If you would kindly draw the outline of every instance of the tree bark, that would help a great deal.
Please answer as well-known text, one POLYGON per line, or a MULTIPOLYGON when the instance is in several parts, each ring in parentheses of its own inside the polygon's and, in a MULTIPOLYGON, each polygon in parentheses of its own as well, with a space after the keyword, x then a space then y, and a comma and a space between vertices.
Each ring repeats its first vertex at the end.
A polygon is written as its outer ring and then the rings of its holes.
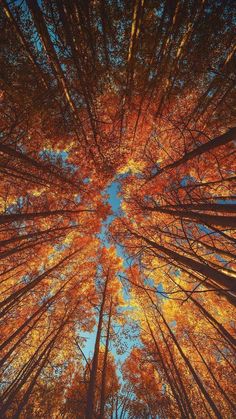
POLYGON ((213 268, 208 265, 203 264, 195 260, 180 254, 157 243, 151 240, 133 232, 136 237, 144 240, 148 244, 152 247, 163 253, 178 263, 180 263, 190 269, 197 272, 210 279, 214 283, 219 284, 221 288, 232 291, 236 294, 236 287, 235 280, 229 276, 213 268))
MULTIPOLYGON (((0 303, 0 308, 1 308, 7 305, 7 309, 8 309, 10 305, 20 298, 20 297, 28 292, 32 289, 53 271, 61 266, 66 261, 79 252, 80 249, 71 254, 62 259, 62 260, 42 274, 36 277, 36 278, 26 285, 22 287, 13 293, 8 297, 0 303)), ((1 316, 5 313, 3 312, 2 311, 1 316)))
POLYGON ((0 215, 0 225, 5 224, 9 222, 22 221, 33 220, 36 218, 45 218, 56 215, 62 215, 77 214, 83 212, 94 212, 91 210, 86 209, 76 210, 64 210, 60 210, 44 211, 40 212, 28 213, 8 214, 6 214, 0 215))
MULTIPOLYGON (((55 178, 56 178, 62 182, 70 185, 73 189, 80 190, 78 186, 74 182, 67 178, 62 174, 58 173, 59 168, 55 166, 55 173, 54 171, 50 169, 50 167, 45 164, 41 163, 29 156, 28 155, 16 150, 5 144, 0 144, 0 152, 9 156, 13 157, 14 159, 18 159, 23 162, 42 171, 42 173, 47 173, 55 178)), ((41 182, 45 182, 45 180, 42 176, 41 182)))
MULTIPOLYGON (((165 207, 158 206, 152 207, 145 206, 141 206, 142 209, 145 210, 167 214, 183 219, 196 221, 201 224, 202 223, 206 225, 214 225, 224 227, 230 227, 236 229, 236 217, 227 215, 223 216, 224 215, 215 215, 202 213, 198 212, 173 209, 169 209, 165 207)), ((232 206, 235 212, 235 206, 233 205, 232 206)), ((223 203, 222 206, 223 208, 223 203)))
POLYGON ((107 332, 105 348, 103 365, 102 376, 101 387, 100 406, 100 414, 99 419, 104 419, 105 408, 106 394, 106 379, 107 367, 108 349, 109 351, 110 333, 111 321, 112 313, 112 298, 111 298, 109 311, 108 318, 107 332))
POLYGON ((181 165, 186 163, 190 160, 207 152, 209 152, 213 150, 218 147, 225 145, 232 141, 236 138, 236 127, 234 127, 230 129, 230 130, 208 142, 201 145, 195 149, 189 152, 185 153, 185 155, 179 159, 169 164, 162 168, 155 174, 148 179, 148 180, 152 180, 153 179, 162 173, 165 172, 170 169, 175 168, 181 165))
POLYGON ((102 300, 99 313, 99 318, 96 337, 94 352, 92 363, 88 388, 87 395, 86 409, 85 416, 86 419, 91 419, 93 418, 95 413, 94 411, 96 383, 98 365, 99 353, 101 335, 102 329, 104 309, 105 304, 106 300, 106 295, 107 285, 109 278, 109 272, 108 272, 105 283, 103 293, 102 300))
POLYGON ((181 414, 181 418, 185 418, 187 413, 187 418, 189 417, 187 411, 186 413, 185 406, 180 402, 180 398, 172 380, 169 373, 168 369, 164 360, 161 352, 157 342, 150 324, 148 319, 146 315, 145 314, 146 321, 153 341, 159 357, 165 374, 168 382, 169 382, 173 395, 179 408, 179 410, 181 414))
POLYGON ((154 306, 162 319, 171 337, 181 356, 186 364, 186 365, 190 371, 197 385, 204 396, 206 400, 215 414, 217 418, 222 419, 222 416, 216 405, 211 397, 208 392, 203 383, 197 374, 194 368, 188 358, 183 351, 174 334, 165 319, 163 315, 148 293, 147 291, 147 294, 154 305, 154 306))

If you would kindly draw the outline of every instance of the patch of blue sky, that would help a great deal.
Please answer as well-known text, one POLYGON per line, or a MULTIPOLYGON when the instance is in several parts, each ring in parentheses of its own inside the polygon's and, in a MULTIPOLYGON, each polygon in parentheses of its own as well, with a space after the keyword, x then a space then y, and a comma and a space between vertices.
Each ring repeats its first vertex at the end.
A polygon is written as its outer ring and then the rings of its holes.
MULTIPOLYGON (((19 229, 18 234, 19 236, 23 236, 25 233, 24 228, 26 227, 26 223, 21 221, 20 224, 21 229, 19 229)), ((12 224, 17 227, 18 225, 18 223, 16 222, 12 224)))
POLYGON ((98 236, 100 236, 99 237, 106 247, 109 247, 108 231, 109 226, 113 220, 117 217, 120 211, 121 199, 118 195, 120 187, 120 185, 118 181, 113 181, 103 192, 103 196, 108 195, 108 197, 106 201, 111 205, 112 213, 110 216, 108 216, 104 223, 103 223, 101 231, 98 236))
POLYGON ((107 194, 108 194, 108 202, 111 206, 112 207, 113 215, 108 218, 108 222, 111 222, 117 215, 121 208, 121 202, 122 200, 120 196, 118 195, 120 190, 120 185, 119 181, 114 181, 105 189, 104 193, 107 194))
POLYGON ((91 179, 87 177, 88 178, 83 179, 83 183, 85 184, 89 184, 91 181, 91 179))
POLYGON ((64 168, 71 171, 73 174, 77 169, 78 171, 78 166, 75 165, 67 161, 69 156, 67 151, 63 150, 59 151, 57 151, 50 149, 44 149, 39 152, 39 157, 44 160, 47 159, 49 159, 51 163, 55 164, 60 163, 62 166, 64 168))
POLYGON ((69 225, 74 227, 78 225, 79 224, 75 221, 73 220, 69 222, 69 225))
POLYGON ((158 294, 158 297, 161 299, 169 299, 168 294, 166 294, 162 283, 159 283, 156 289, 158 294))
POLYGON ((158 135, 158 131, 155 127, 154 130, 153 128, 149 136, 150 139, 155 139, 158 135))
POLYGON ((227 198, 222 199, 218 199, 217 198, 216 203, 223 204, 229 204, 236 205, 236 203, 235 199, 231 199, 226 197, 227 198))
POLYGON ((220 255, 218 254, 215 255, 215 256, 221 263, 226 264, 228 263, 228 261, 220 255))
POLYGON ((81 335, 84 340, 85 338, 85 344, 83 347, 83 352, 87 360, 90 359, 92 359, 94 351, 96 336, 96 328, 93 328, 95 329, 91 332, 83 332, 81 335))
POLYGON ((80 203, 81 201, 81 197, 78 193, 78 195, 76 195, 74 199, 76 203, 80 203))
POLYGON ((99 238, 104 246, 108 248, 110 247, 110 242, 108 238, 107 231, 107 227, 104 223, 101 228, 101 230, 98 235, 99 238))
POLYGON ((158 294, 158 296, 160 299, 165 298, 169 298, 167 294, 165 292, 163 286, 163 284, 161 283, 158 284, 156 288, 156 285, 155 287, 154 280, 151 278, 146 277, 144 280, 144 285, 154 289, 153 290, 157 289, 156 290, 156 291, 158 294))
POLYGON ((127 254, 124 249, 124 247, 118 244, 117 243, 116 248, 118 256, 122 258, 123 260, 123 264, 125 268, 128 268, 131 264, 131 262, 129 262, 129 258, 127 254))
POLYGON ((97 27, 98 31, 102 34, 103 31, 102 26, 102 22, 100 21, 97 22, 97 27))
MULTIPOLYGON (((120 190, 120 184, 119 179, 123 178, 128 176, 128 174, 121 175, 115 180, 103 191, 103 196, 108 195, 107 202, 111 205, 112 213, 106 220, 103 224, 101 231, 98 235, 104 246, 109 247, 110 245, 108 234, 109 225, 119 216, 123 216, 123 212, 121 208, 122 199, 119 194, 120 190)), ((124 262, 124 266, 128 268, 127 259, 127 255, 124 250, 123 246, 116 244, 116 248, 118 256, 122 258, 124 262)))
POLYGON ((170 328, 171 328, 172 332, 175 333, 175 331, 177 324, 176 320, 174 320, 168 323, 170 328))
POLYGON ((235 329, 236 325, 236 321, 234 320, 230 320, 230 326, 235 329))
MULTIPOLYGON (((128 287, 124 286, 122 286, 122 290, 124 301, 125 301, 127 305, 126 309, 127 307, 132 308, 129 306, 130 296, 130 295, 128 287)), ((124 266, 126 262, 124 260, 123 264, 124 266)), ((121 278, 120 279, 121 281, 121 278)), ((122 309, 121 310, 122 312, 122 309)))
POLYGON ((186 186, 187 186, 190 182, 191 184, 195 182, 195 178, 189 175, 187 175, 183 177, 180 182, 181 186, 185 187, 186 186))
POLYGON ((153 201, 153 197, 152 197, 149 195, 145 195, 144 197, 144 201, 147 202, 152 202, 153 201))
POLYGON ((162 17, 164 9, 164 3, 162 4, 158 4, 158 7, 155 7, 153 10, 154 15, 160 18, 162 17))
POLYGON ((152 167, 150 172, 151 176, 155 176, 160 170, 160 165, 159 163, 155 163, 155 166, 152 167))
POLYGON ((21 208, 22 208, 25 202, 25 197, 20 196, 20 197, 17 198, 17 205, 21 208))
MULTIPOLYGON (((19 152, 24 153, 26 152, 26 148, 24 144, 20 143, 18 143, 17 146, 17 151, 21 151, 19 152)), ((3 134, 3 138, 5 138, 4 133, 3 134)))
POLYGON ((216 87, 214 87, 208 91, 207 95, 209 98, 213 97, 214 94, 216 90, 216 87))
MULTIPOLYGON (((112 343, 111 346, 111 350, 113 354, 116 353, 115 358, 117 363, 122 365, 129 356, 133 348, 141 348, 142 346, 141 341, 137 338, 134 339, 132 338, 129 339, 127 339, 127 340, 124 344, 125 349, 117 354, 116 345, 112 343)), ((120 369, 118 367, 117 371, 118 375, 120 381, 122 381, 122 373, 120 369)))
MULTIPOLYGON (((134 338, 132 337, 124 339, 126 340, 122 342, 123 346, 123 351, 117 351, 117 347, 115 343, 111 342, 109 348, 110 352, 114 355, 115 360, 118 366, 117 371, 118 377, 120 382, 123 383, 122 376, 122 372, 120 366, 127 358, 131 352, 134 347, 142 347, 142 343, 138 337, 134 338)), ((85 341, 84 345, 82 345, 82 349, 85 356, 87 360, 91 360, 93 356, 96 338, 96 331, 97 325, 92 332, 85 332, 81 333, 81 336, 85 341)), ((120 325, 114 324, 113 326, 117 333, 124 335, 120 325), (118 332, 117 328, 121 329, 118 332)), ((105 335, 102 335, 101 343, 105 346, 105 335)), ((81 362, 85 363, 84 357, 81 362)))
POLYGON ((209 227, 208 227, 203 224, 197 224, 198 227, 200 231, 207 235, 216 236, 220 237, 220 233, 217 233, 219 232, 213 230, 209 227))
POLYGON ((157 72, 156 71, 150 70, 148 77, 149 81, 153 80, 155 78, 157 74, 157 72))
MULTIPOLYGON (((35 45, 35 47, 37 51, 37 53, 44 51, 44 48, 40 38, 36 32, 34 32, 32 39, 35 45)), ((28 8, 26 2, 25 2, 21 0, 14 0, 14 5, 21 8, 22 14, 28 13, 28 8)), ((41 6, 42 0, 41 0, 38 1, 40 7, 41 6)), ((14 15, 14 7, 12 10, 12 11, 14 15)), ((31 14, 30 15, 31 17, 31 14)))
POLYGON ((207 234, 218 234, 213 232, 212 231, 212 230, 203 224, 199 224, 199 222, 197 225, 200 231, 201 231, 207 234))
POLYGON ((60 244, 56 244, 54 247, 55 251, 58 252, 62 252, 69 247, 70 247, 70 244, 68 243, 64 243, 60 244))
POLYGON ((6 213, 13 213, 17 212, 18 209, 22 209, 27 202, 27 196, 20 196, 19 198, 18 196, 16 203, 9 205, 6 209, 6 213))
POLYGON ((154 287, 154 282, 152 278, 150 278, 146 277, 144 280, 144 285, 146 285, 150 287, 154 287))
POLYGON ((28 284, 31 280, 31 278, 29 274, 27 274, 22 277, 22 282, 26 284, 28 284))
POLYGON ((68 362, 64 361, 63 364, 59 365, 54 365, 52 366, 53 370, 53 375, 58 378, 61 376, 66 369, 68 365, 68 362))
POLYGON ((181 275, 181 270, 177 268, 178 269, 174 269, 174 275, 178 277, 181 275))
POLYGON ((226 347, 223 348, 221 348, 221 351, 225 354, 223 355, 230 356, 231 351, 232 350, 226 347))

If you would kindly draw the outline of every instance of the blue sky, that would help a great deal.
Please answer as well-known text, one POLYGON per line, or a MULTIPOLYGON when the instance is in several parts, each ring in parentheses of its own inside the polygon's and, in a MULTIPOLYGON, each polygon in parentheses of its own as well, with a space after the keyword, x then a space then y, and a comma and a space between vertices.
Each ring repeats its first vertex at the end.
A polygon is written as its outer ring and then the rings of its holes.
MULTIPOLYGON (((122 200, 121 196, 119 195, 120 187, 120 183, 118 179, 116 179, 108 185, 108 187, 103 191, 103 195, 108 194, 108 198, 107 201, 111 206, 113 214, 109 216, 105 222, 103 224, 101 231, 98 235, 102 242, 106 247, 110 247, 110 244, 108 236, 108 232, 109 226, 115 218, 122 214, 121 206, 122 200)), ((118 256, 122 257, 123 259, 124 266, 127 267, 128 265, 126 261, 127 256, 121 246, 117 245, 116 247, 118 256)))
MULTIPOLYGON (((103 194, 108 196, 107 201, 111 206, 113 214, 109 216, 103 224, 101 231, 98 235, 102 242, 108 248, 111 244, 109 240, 108 233, 109 226, 114 219, 121 213, 121 208, 122 198, 119 196, 120 186, 119 180, 115 179, 104 191, 103 194)), ((83 349, 84 353, 87 358, 92 358, 93 354, 96 336, 96 330, 97 326, 96 324, 93 333, 83 333, 83 335, 86 339, 86 343, 83 349)), ((123 362, 128 357, 131 350, 134 345, 136 346, 140 344, 137 340, 131 339, 129 341, 126 338, 126 350, 122 355, 117 355, 116 350, 113 344, 111 345, 110 349, 114 356, 117 362, 123 362)), ((124 267, 128 266, 127 262, 125 262, 126 256, 127 256, 124 251, 120 246, 116 246, 118 255, 123 258, 124 267)), ((120 379, 122 379, 121 371, 119 371, 119 366, 117 372, 120 379)), ((126 293, 125 297, 128 305, 129 298, 128 294, 126 293)))
POLYGON ((109 216, 105 222, 104 221, 100 234, 99 232, 99 237, 103 243, 106 247, 109 247, 110 245, 107 235, 109 226, 113 220, 117 217, 119 210, 120 212, 121 199, 118 195, 120 187, 119 181, 114 181, 104 190, 103 195, 108 194, 108 198, 107 200, 108 202, 111 206, 113 214, 109 216))
MULTIPOLYGON (((119 213, 121 203, 121 199, 118 195, 120 185, 118 181, 114 181, 104 190, 103 195, 108 194, 108 198, 107 200, 109 204, 110 204, 112 208, 113 214, 109 216, 105 222, 103 223, 101 231, 98 236, 106 247, 110 247, 110 243, 107 234, 109 226, 113 220, 117 217, 118 211, 119 213)), ((86 343, 83 349, 86 357, 92 358, 94 349, 96 334, 96 325, 94 331, 91 333, 84 333, 83 336, 86 337, 86 343)))

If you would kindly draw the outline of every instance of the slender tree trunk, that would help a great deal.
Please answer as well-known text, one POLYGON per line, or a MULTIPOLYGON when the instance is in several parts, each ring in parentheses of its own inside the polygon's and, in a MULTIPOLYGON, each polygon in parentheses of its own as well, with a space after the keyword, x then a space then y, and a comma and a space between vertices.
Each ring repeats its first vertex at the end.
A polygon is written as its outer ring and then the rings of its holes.
POLYGON ((213 185, 225 183, 223 182, 231 182, 236 181, 236 176, 231 176, 225 178, 213 181, 205 182, 199 183, 201 182, 191 183, 184 186, 180 186, 176 189, 187 190, 185 189, 189 190, 189 188, 191 192, 195 190, 197 188, 205 188, 213 185))
MULTIPOLYGON (((72 181, 64 176, 64 175, 59 173, 59 168, 55 166, 55 171, 50 168, 47 164, 43 164, 43 163, 36 160, 26 154, 16 150, 5 144, 0 144, 0 152, 4 153, 5 155, 13 157, 14 159, 18 159, 24 163, 38 169, 44 174, 46 173, 50 175, 64 183, 68 184, 74 189, 78 190, 78 185, 77 185, 72 181)), ((45 180, 43 176, 42 178, 38 178, 42 181, 40 182, 45 182, 45 180)), ((49 180, 50 182, 50 177, 49 180)))
POLYGON ((41 372, 47 363, 51 352, 54 346, 55 341, 57 337, 56 335, 55 339, 52 340, 43 353, 37 363, 38 368, 25 393, 22 399, 17 408, 17 410, 14 414, 12 418, 12 419, 16 419, 20 418, 21 413, 26 405, 29 399, 36 384, 38 378, 41 372))
MULTIPOLYGON (((59 334, 67 321, 63 321, 63 322, 58 329, 56 333, 46 346, 38 357, 36 356, 43 344, 40 345, 31 359, 26 365, 23 369, 23 373, 19 375, 15 386, 9 386, 12 387, 9 393, 9 396, 6 401, 2 406, 0 413, 4 418, 5 412, 9 409, 17 394, 28 378, 33 372, 38 365, 40 365, 39 369, 36 372, 35 376, 31 382, 21 402, 18 407, 17 411, 13 417, 15 419, 19 417, 20 412, 23 408, 27 401, 32 391, 37 379, 48 358, 46 353, 50 353, 49 349, 52 348, 59 334), (45 363, 41 362, 45 358, 45 363)), ((47 337, 43 343, 49 338, 47 337)))
POLYGON ((111 297, 109 312, 108 319, 107 332, 105 348, 103 365, 102 376, 101 387, 100 406, 100 414, 99 419, 104 419, 105 408, 106 394, 106 377, 107 367, 108 349, 109 351, 110 333, 111 321, 112 313, 112 299, 111 297))
MULTIPOLYGON (((0 366, 1 368, 4 364, 9 358, 14 351, 17 351, 17 350, 20 346, 21 342, 23 342, 23 341, 34 328, 43 316, 47 309, 48 308, 49 308, 51 304, 50 304, 45 308, 44 306, 44 310, 40 312, 40 313, 38 317, 28 328, 20 337, 14 344, 10 349, 3 357, 0 362, 0 366)), ((16 352, 15 356, 17 356, 17 352, 16 352)), ((19 333, 15 334, 18 335, 18 334, 19 333)), ((17 331, 18 332, 19 328, 17 331)))
MULTIPOLYGON (((30 331, 37 323, 40 319, 44 313, 53 303, 61 292, 71 280, 71 278, 69 278, 56 293, 51 297, 46 300, 39 309, 34 312, 31 316, 26 319, 24 323, 7 338, 0 346, 0 351, 2 351, 6 346, 10 344, 13 339, 15 339, 22 330, 27 327, 32 320, 39 315, 39 316, 35 321, 27 330, 25 334, 20 337, 26 337, 30 331)), ((4 356, 0 362, 0 368, 2 365, 11 354, 16 347, 15 344, 5 356, 4 356)), ((18 342, 17 340, 16 345, 18 345, 19 341, 18 342)))
POLYGON ((164 359, 163 358, 152 329, 146 314, 145 315, 146 321, 153 341, 158 355, 160 359, 161 363, 162 366, 168 382, 169 382, 173 395, 179 408, 179 410, 181 414, 181 418, 189 417, 187 413, 185 409, 185 406, 182 406, 182 403, 180 402, 180 398, 177 391, 177 388, 175 388, 173 381, 170 376, 169 372, 164 359))
POLYGON ((177 380, 178 380, 185 399, 187 406, 187 411, 193 419, 195 417, 192 406, 183 382, 180 374, 177 368, 176 363, 169 344, 168 343, 164 334, 159 323, 158 322, 158 326, 162 336, 163 340, 165 343, 167 350, 169 353, 171 361, 171 363, 173 366, 176 374, 177 380))
POLYGON ((232 348, 234 351, 236 343, 236 339, 228 332, 222 324, 218 322, 204 306, 200 304, 201 303, 190 294, 190 296, 187 291, 178 283, 174 281, 175 284, 186 294, 187 298, 188 299, 192 301, 198 308, 202 313, 206 319, 217 331, 225 340, 232 348))
POLYGON ((212 325, 221 335, 226 341, 233 349, 234 351, 236 343, 236 339, 226 330, 224 326, 215 319, 206 308, 201 305, 195 298, 191 297, 189 297, 191 301, 193 301, 195 305, 196 305, 206 318, 212 325))
POLYGON ((42 71, 39 67, 36 60, 31 51, 20 28, 18 24, 16 22, 12 13, 11 12, 10 8, 8 6, 7 1, 3 0, 0 1, 3 3, 3 9, 7 17, 13 26, 14 30, 16 33, 20 41, 30 60, 39 76, 42 83, 47 90, 47 81, 45 76, 42 71))
MULTIPOLYGON (((33 280, 29 283, 23 287, 22 287, 13 293, 3 301, 0 304, 0 308, 7 306, 7 309, 17 300, 32 289, 53 271, 61 266, 66 261, 80 251, 78 250, 71 254, 62 259, 62 260, 42 274, 38 276, 33 280)), ((1 314, 1 316, 4 315, 4 310, 1 314)))
POLYGON ((49 183, 45 178, 45 180, 41 178, 40 177, 19 169, 14 167, 15 168, 12 168, 8 165, 3 165, 1 164, 0 172, 4 174, 8 179, 11 178, 16 179, 19 184, 19 180, 22 180, 28 182, 48 188, 49 188, 49 184, 51 186, 56 187, 58 186, 54 183, 50 182, 50 184, 49 183))
POLYGON ((165 319, 163 315, 157 306, 153 301, 151 297, 148 292, 146 292, 149 298, 159 314, 163 321, 171 337, 181 356, 192 375, 196 383, 212 410, 215 414, 218 419, 222 419, 222 416, 215 403, 209 394, 203 383, 188 358, 183 351, 179 343, 171 329, 165 319))
POLYGON ((85 415, 86 419, 92 419, 94 416, 95 395, 96 385, 97 371, 98 367, 99 351, 102 328, 104 309, 105 304, 106 300, 106 295, 107 285, 109 278, 109 272, 108 272, 105 283, 103 293, 102 300, 99 313, 99 318, 96 337, 94 352, 92 363, 88 388, 87 394, 86 411, 85 415))
MULTIPOLYGON (((35 251, 36 252, 37 247, 41 245, 44 245, 49 242, 50 243, 52 243, 52 238, 42 238, 41 240, 29 242, 30 243, 25 243, 8 250, 0 253, 0 260, 7 258, 17 253, 17 254, 24 251, 24 250, 36 248, 35 251)), ((58 236, 54 236, 54 240, 55 240, 62 237, 59 234, 58 236)))
MULTIPOLYGON (((198 203, 194 202, 194 203, 183 204, 169 205, 163 205, 164 210, 165 209, 167 208, 172 209, 189 209, 195 211, 204 210, 204 211, 225 212, 235 213, 236 211, 236 204, 218 203, 211 202, 203 203, 202 202, 198 203)), ((218 199, 222 199, 219 196, 218 199)), ((158 206, 157 209, 159 208, 158 206)))
MULTIPOLYGON (((48 56, 58 83, 62 90, 65 98, 71 110, 75 125, 79 127, 83 136, 84 143, 87 145, 88 144, 86 133, 83 127, 77 108, 75 104, 69 88, 60 63, 52 41, 46 24, 43 15, 41 8, 39 7, 38 0, 26 0, 27 5, 32 15, 33 19, 39 35, 41 39, 43 47, 45 51, 48 56)), ((90 152, 93 158, 95 158, 91 150, 90 152)))
MULTIPOLYGON (((236 228, 236 217, 228 215, 213 215, 197 212, 173 209, 170 209, 166 207, 156 206, 155 207, 141 206, 142 209, 154 212, 168 214, 182 219, 191 220, 197 221, 198 223, 202 223, 206 225, 214 225, 223 227, 227 227, 236 228)), ((231 212, 235 212, 236 205, 231 205, 234 209, 233 211, 231 207, 231 212)), ((224 209, 227 210, 227 208, 224 209)), ((223 208, 223 203, 222 206, 223 208)))
POLYGON ((205 360, 202 354, 198 348, 194 341, 188 333, 188 337, 192 344, 195 349, 200 357, 207 370, 212 378, 215 384, 218 388, 220 392, 231 407, 232 408, 232 412, 235 412, 236 414, 236 407, 234 404, 225 392, 223 388, 221 386, 219 382, 219 380, 217 380, 214 374, 209 366, 205 360))
POLYGON ((195 271, 208 278, 214 283, 218 284, 222 288, 229 291, 236 292, 236 286, 235 279, 213 268, 208 265, 201 263, 195 260, 180 254, 157 243, 145 237, 140 235, 133 232, 136 237, 144 240, 148 244, 152 247, 163 253, 175 261, 194 271, 195 271))
POLYGON ((86 74, 82 71, 82 67, 80 57, 80 49, 77 49, 76 43, 74 42, 74 38, 73 33, 70 29, 74 26, 69 23, 70 19, 69 20, 69 15, 66 8, 68 4, 63 5, 59 1, 58 5, 58 9, 61 21, 62 21, 64 29, 66 36, 67 42, 71 49, 73 57, 75 62, 78 75, 78 79, 80 80, 80 84, 83 94, 86 105, 89 118, 91 127, 95 138, 96 138, 96 131, 94 119, 95 119, 91 109, 92 106, 91 99, 87 97, 90 96, 89 91, 87 87, 89 82, 86 79, 86 74))
POLYGON ((45 218, 56 215, 62 215, 77 214, 83 212, 94 212, 91 210, 86 209, 76 210, 64 210, 60 210, 44 211, 40 212, 28 213, 8 214, 6 214, 0 215, 0 224, 5 224, 10 222, 21 221, 33 220, 37 218, 45 218))
MULTIPOLYGON (((63 236, 64 231, 71 230, 77 227, 78 226, 68 226, 64 227, 50 228, 45 230, 37 231, 33 233, 18 235, 5 240, 1 240, 0 242, 0 246, 5 246, 12 243, 30 239, 33 238, 39 237, 45 234, 50 234, 56 232, 58 233, 62 231, 61 236, 63 236)), ((52 239, 54 238, 52 235, 52 239)), ((57 236, 55 237, 60 237, 58 236, 57 236)))
POLYGON ((195 149, 191 151, 186 153, 184 156, 160 169, 157 173, 149 178, 149 180, 151 180, 159 175, 164 172, 170 169, 175 168, 187 162, 192 159, 205 153, 213 150, 218 147, 225 145, 234 140, 235 140, 236 136, 236 127, 234 127, 224 134, 219 136, 208 142, 201 145, 195 149))
MULTIPOLYGON (((21 369, 17 375, 15 379, 5 391, 2 396, 2 403, 2 407, 0 411, 0 415, 4 415, 9 408, 16 397, 17 394, 28 378, 33 372, 37 366, 39 361, 41 358, 42 354, 44 354, 45 348, 43 350, 40 355, 40 352, 43 346, 52 335, 53 335, 54 331, 52 331, 43 341, 38 347, 31 358, 26 363, 21 369), (4 403, 3 401, 6 400, 4 403)), ((55 338, 53 337, 49 344, 55 338)), ((48 344, 46 344, 47 349, 48 344)))

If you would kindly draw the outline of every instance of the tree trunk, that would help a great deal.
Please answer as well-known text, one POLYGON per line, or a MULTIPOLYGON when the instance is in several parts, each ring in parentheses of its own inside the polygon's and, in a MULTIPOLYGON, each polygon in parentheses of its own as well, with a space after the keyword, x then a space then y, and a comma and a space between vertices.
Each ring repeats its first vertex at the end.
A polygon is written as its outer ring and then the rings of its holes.
POLYGON ((107 285, 109 278, 109 272, 108 272, 105 283, 103 293, 102 300, 99 313, 99 318, 96 337, 94 352, 92 363, 88 388, 87 395, 86 409, 85 418, 88 419, 92 419, 94 416, 94 411, 96 383, 98 364, 100 343, 102 328, 104 309, 106 299, 106 295, 107 285))
MULTIPOLYGON (((45 164, 34 159, 26 154, 23 153, 12 148, 5 144, 0 144, 0 152, 1 152, 6 155, 13 157, 14 159, 18 159, 23 162, 42 171, 42 174, 47 173, 57 179, 64 183, 68 184, 74 189, 78 190, 78 186, 74 182, 67 178, 62 174, 58 173, 59 168, 55 166, 55 172, 48 166, 45 164)), ((45 182, 45 180, 42 176, 41 182, 45 182)))
POLYGON ((217 380, 210 367, 207 363, 204 358, 194 341, 188 333, 188 337, 192 344, 195 349, 200 357, 207 370, 212 378, 215 384, 218 388, 220 392, 231 407, 232 408, 232 412, 235 412, 236 414, 236 407, 234 404, 225 392, 223 388, 221 386, 218 380, 217 380))
POLYGON ((147 293, 147 294, 152 302, 152 303, 156 309, 163 321, 173 341, 179 352, 185 363, 192 375, 197 385, 208 403, 218 419, 222 419, 222 416, 210 395, 209 394, 203 383, 197 374, 194 368, 188 358, 183 351, 174 334, 165 319, 163 315, 157 306, 153 301, 148 292, 147 293))
MULTIPOLYGON (((171 215, 177 217, 181 219, 192 220, 196 221, 201 224, 202 223, 206 225, 214 225, 223 227, 227 227, 236 228, 236 217, 227 215, 223 216, 224 215, 215 215, 202 213, 191 211, 183 211, 175 209, 169 209, 165 207, 158 206, 152 207, 145 206, 141 206, 142 209, 145 210, 162 213, 171 215)), ((234 207, 234 211, 231 210, 231 212, 235 212, 235 206, 231 204, 231 207, 234 207)), ((224 206, 222 203, 222 207, 224 206)))
MULTIPOLYGON (((64 232, 64 231, 76 228, 76 226, 67 226, 65 227, 51 228, 44 230, 37 231, 33 233, 18 235, 5 240, 1 240, 0 242, 0 246, 5 246, 12 243, 30 239, 33 238, 44 235, 45 234, 50 234, 55 232, 59 233, 60 231, 64 232)), ((61 233, 61 236, 63 236, 63 233, 61 233)))
MULTIPOLYGON (((62 260, 42 274, 38 276, 33 280, 29 283, 23 287, 22 287, 16 291, 0 303, 0 308, 1 308, 7 305, 9 308, 9 304, 13 303, 17 300, 23 295, 28 292, 32 289, 53 271, 58 268, 66 261, 79 252, 80 249, 71 254, 62 259, 62 260)), ((3 314, 5 313, 1 313, 1 317, 3 314)))
POLYGON ((0 215, 0 225, 5 224, 10 222, 21 221, 33 220, 36 218, 45 218, 56 215, 62 215, 77 214, 83 212, 92 212, 92 210, 80 209, 82 210, 64 210, 60 210, 44 211, 40 212, 28 213, 8 214, 6 214, 0 215))
POLYGON ((145 314, 146 321, 153 341, 159 357, 165 374, 168 382, 169 382, 173 395, 179 408, 179 410, 181 414, 181 418, 183 418, 187 417, 188 419, 188 415, 186 416, 187 412, 186 413, 185 406, 180 402, 180 398, 177 391, 177 388, 175 388, 174 384, 171 378, 167 367, 165 362, 163 358, 152 329, 148 319, 146 315, 145 314))
POLYGON ((236 294, 236 288, 235 279, 213 268, 208 265, 203 264, 195 260, 180 254, 161 245, 140 235, 133 233, 137 238, 143 239, 146 243, 155 248, 159 251, 163 253, 178 263, 180 263, 194 271, 198 272, 204 276, 210 279, 215 283, 220 285, 220 287, 226 290, 232 291, 236 294))
POLYGON ((104 419, 105 406, 106 396, 106 380, 107 364, 108 352, 109 348, 110 334, 111 321, 112 313, 112 299, 111 297, 108 319, 107 332, 105 348, 103 365, 102 376, 101 387, 100 406, 100 414, 99 419, 104 419))
POLYGON ((232 141, 236 138, 236 127, 234 127, 224 134, 219 136, 208 142, 201 145, 195 149, 189 152, 185 153, 185 155, 181 158, 169 164, 162 168, 155 174, 148 179, 151 180, 162 173, 170 169, 175 168, 189 161, 190 160, 207 152, 209 152, 220 146, 226 145, 228 143, 232 141))

